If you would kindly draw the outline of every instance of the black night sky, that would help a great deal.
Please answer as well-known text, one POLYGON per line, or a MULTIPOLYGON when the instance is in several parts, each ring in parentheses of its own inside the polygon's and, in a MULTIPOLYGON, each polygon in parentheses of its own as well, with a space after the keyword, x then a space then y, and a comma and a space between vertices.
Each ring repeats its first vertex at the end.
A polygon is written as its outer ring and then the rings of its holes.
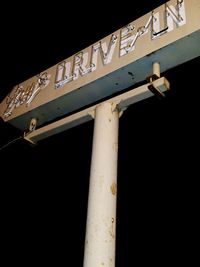
MULTIPOLYGON (((197 193, 196 193, 198 173, 199 131, 199 103, 198 94, 200 57, 161 74, 171 82, 171 89, 163 100, 153 97, 128 108, 120 119, 119 142, 117 229, 116 260, 116 267, 142 266, 148 264, 159 266, 166 264, 192 263, 196 252, 192 239, 195 235, 197 193)), ((2 252, 8 265, 12 264, 24 266, 51 264, 55 266, 82 266, 87 206, 87 201, 93 130, 93 121, 41 141, 34 147, 21 139, 0 151, 1 209, 1 242, 2 252)), ((1 63, 0 100, 4 99, 13 86, 48 68, 88 46, 165 2, 166 1, 142 1, 137 3, 129 2, 125 5, 115 3, 109 10, 103 2, 65 4, 65 8, 61 3, 42 6, 33 2, 22 6, 18 4, 1 8, 5 18, 1 17, 1 63)), ((20 131, 0 120, 0 146, 22 135, 20 131)))

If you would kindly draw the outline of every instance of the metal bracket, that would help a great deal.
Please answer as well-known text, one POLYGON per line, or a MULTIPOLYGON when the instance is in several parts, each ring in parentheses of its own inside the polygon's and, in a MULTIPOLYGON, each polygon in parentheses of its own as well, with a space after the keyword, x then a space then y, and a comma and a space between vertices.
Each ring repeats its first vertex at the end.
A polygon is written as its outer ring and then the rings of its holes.
POLYGON ((163 99, 161 98, 165 97, 165 94, 158 89, 160 88, 155 87, 153 83, 151 83, 148 87, 148 89, 159 99, 163 99))
POLYGON ((31 145, 36 145, 36 143, 32 141, 32 140, 28 138, 28 135, 33 132, 36 128, 37 123, 37 119, 36 118, 32 118, 29 125, 29 130, 26 132, 25 130, 23 137, 24 139, 28 141, 31 145))
POLYGON ((151 84, 147 86, 150 91, 159 99, 161 99, 166 96, 165 95, 159 88, 154 85, 154 81, 155 81, 160 78, 160 64, 157 62, 156 61, 153 65, 153 74, 151 76, 147 77, 147 82, 151 84))
MULTIPOLYGON (((112 112, 118 111, 120 117, 123 113, 123 111, 131 105, 147 98, 152 97, 152 94, 147 86, 153 85, 158 91, 162 92, 166 91, 170 89, 170 85, 165 76, 157 79, 156 75, 149 78, 152 83, 145 84, 121 94, 103 102, 90 107, 83 110, 75 113, 57 121, 53 122, 48 125, 38 128, 24 135, 24 139, 25 139, 32 143, 39 141, 45 138, 66 130, 72 128, 89 121, 93 119, 95 114, 95 109, 100 105, 106 102, 112 103, 112 112)), ((159 68, 153 68, 158 69, 159 68)), ((159 71, 158 72, 159 75, 159 71)))
POLYGON ((147 77, 146 79, 148 83, 153 83, 153 81, 154 81, 160 78, 160 77, 155 74, 152 75, 147 77))
POLYGON ((29 129, 30 132, 34 131, 36 128, 37 123, 37 119, 36 118, 32 118, 30 122, 29 129))

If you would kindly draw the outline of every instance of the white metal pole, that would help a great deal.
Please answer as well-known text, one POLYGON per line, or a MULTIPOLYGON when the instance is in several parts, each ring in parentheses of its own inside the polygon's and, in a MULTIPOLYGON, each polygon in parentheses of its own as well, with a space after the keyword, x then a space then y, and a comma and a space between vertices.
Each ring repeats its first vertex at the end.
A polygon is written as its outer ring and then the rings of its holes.
POLYGON ((115 267, 115 247, 116 225, 116 210, 117 188, 117 168, 118 146, 118 136, 119 114, 117 110, 113 111, 113 104, 106 102, 98 106, 95 111, 95 117, 93 141, 93 146, 91 166, 89 191, 88 206, 85 243, 84 262, 84 267, 95 267, 99 266, 106 267, 115 267))

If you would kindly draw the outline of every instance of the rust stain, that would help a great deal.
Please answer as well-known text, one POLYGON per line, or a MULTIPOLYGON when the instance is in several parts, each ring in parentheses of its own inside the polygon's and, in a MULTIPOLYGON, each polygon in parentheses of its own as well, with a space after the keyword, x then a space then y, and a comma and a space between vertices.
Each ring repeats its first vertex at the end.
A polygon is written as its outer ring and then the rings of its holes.
POLYGON ((112 219, 112 223, 110 227, 109 233, 113 240, 115 237, 115 228, 114 221, 115 221, 113 217, 112 219))
POLYGON ((109 263, 108 261, 109 266, 115 266, 113 265, 114 263, 112 258, 111 258, 109 258, 109 263))
POLYGON ((111 193, 115 196, 116 196, 117 190, 117 186, 115 182, 113 183, 112 184, 110 188, 111 189, 111 193))
POLYGON ((117 152, 118 150, 118 142, 115 142, 113 145, 113 150, 114 148, 117 152))
MULTIPOLYGON (((112 237, 113 240, 115 237, 114 233, 111 229, 109 232, 111 237, 112 237)), ((109 241, 112 242, 112 240, 109 241)))

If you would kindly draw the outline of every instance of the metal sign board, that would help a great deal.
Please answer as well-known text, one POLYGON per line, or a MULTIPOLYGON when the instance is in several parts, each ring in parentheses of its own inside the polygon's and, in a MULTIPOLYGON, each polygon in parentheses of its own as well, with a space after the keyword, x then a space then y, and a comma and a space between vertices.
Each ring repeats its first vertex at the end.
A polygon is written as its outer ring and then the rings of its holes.
POLYGON ((101 40, 86 48, 76 54, 39 74, 14 87, 10 94, 3 100, 0 106, 0 116, 6 121, 23 130, 27 129, 32 118, 37 118, 37 125, 41 125, 47 122, 69 113, 78 109, 136 84, 144 79, 151 74, 152 66, 152 62, 160 62, 162 72, 181 64, 194 58, 200 56, 200 0, 172 0, 127 25, 101 40))

